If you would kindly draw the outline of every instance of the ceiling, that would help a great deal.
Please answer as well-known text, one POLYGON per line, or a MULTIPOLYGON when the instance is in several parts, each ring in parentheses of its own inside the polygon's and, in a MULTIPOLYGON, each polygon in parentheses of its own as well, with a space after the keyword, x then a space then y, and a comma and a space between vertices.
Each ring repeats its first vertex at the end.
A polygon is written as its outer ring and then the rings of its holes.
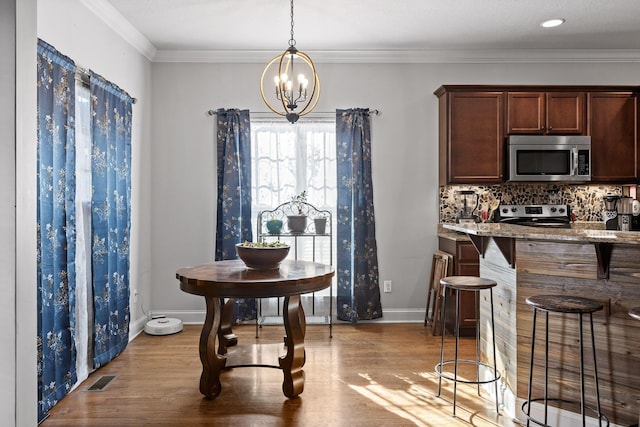
MULTIPOLYGON (((640 0, 346 0, 294 0, 295 40, 299 49, 310 54, 315 52, 352 53, 431 51, 453 51, 596 50, 640 50, 640 0), (539 25, 541 21, 558 17, 566 19, 566 23, 560 27, 545 29, 539 25)), ((105 5, 148 40, 155 54, 166 57, 186 52, 206 54, 237 52, 280 52, 287 48, 290 35, 290 3, 286 0, 101 0, 105 5)), ((84 0, 87 5, 96 1, 84 0)))

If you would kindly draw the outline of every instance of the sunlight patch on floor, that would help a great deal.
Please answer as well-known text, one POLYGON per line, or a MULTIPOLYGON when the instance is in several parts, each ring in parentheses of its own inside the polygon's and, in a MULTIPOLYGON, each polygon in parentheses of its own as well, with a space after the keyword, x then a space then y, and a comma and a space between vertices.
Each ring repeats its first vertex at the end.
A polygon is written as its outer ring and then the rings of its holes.
POLYGON ((373 379, 369 374, 363 373, 358 375, 369 383, 365 386, 349 384, 350 388, 386 410, 421 427, 443 426, 452 424, 480 426, 500 426, 496 421, 488 420, 484 415, 477 412, 471 412, 461 404, 466 401, 476 401, 483 398, 478 396, 476 386, 458 385, 456 418, 452 417, 452 385, 450 381, 443 381, 442 397, 436 397, 438 377, 435 373, 422 372, 416 373, 417 377, 415 381, 405 375, 395 377, 404 381, 407 385, 406 389, 389 388, 373 379), (429 383, 424 383, 425 379, 429 383))

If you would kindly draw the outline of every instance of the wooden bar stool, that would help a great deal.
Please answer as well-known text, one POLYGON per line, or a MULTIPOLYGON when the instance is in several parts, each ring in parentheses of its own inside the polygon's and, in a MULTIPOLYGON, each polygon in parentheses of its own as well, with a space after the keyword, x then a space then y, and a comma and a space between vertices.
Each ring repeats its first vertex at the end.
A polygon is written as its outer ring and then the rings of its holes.
POLYGON ((520 408, 527 419, 527 427, 532 422, 541 426, 548 427, 548 402, 553 401, 571 404, 578 403, 558 398, 548 398, 549 348, 549 313, 572 314, 577 314, 579 319, 580 374, 580 386, 581 396, 580 407, 582 418, 582 426, 586 424, 584 355, 583 332, 583 315, 588 314, 589 316, 592 349, 593 353, 593 366, 597 407, 596 412, 598 416, 599 425, 602 426, 602 420, 606 420, 606 425, 609 426, 609 420, 601 411, 596 356, 595 341, 593 325, 593 313, 603 309, 603 304, 588 298, 566 295, 539 295, 526 298, 526 303, 533 307, 533 319, 530 364, 530 372, 527 399, 520 408), (543 311, 545 315, 545 361, 544 384, 544 397, 531 399, 532 388, 537 315, 538 311, 543 311), (544 421, 534 419, 531 415, 531 402, 544 401, 544 421))
POLYGON ((477 384, 478 390, 480 396, 480 384, 495 383, 495 390, 496 410, 499 415, 498 396, 498 386, 497 382, 501 375, 497 371, 495 335, 492 287, 497 285, 496 281, 473 276, 451 276, 440 279, 440 283, 443 287, 444 299, 443 303, 441 351, 440 363, 436 364, 435 371, 439 378, 437 398, 441 393, 442 378, 453 381, 453 416, 456 417, 456 405, 457 383, 477 384), (491 320, 493 351, 493 366, 480 361, 480 331, 479 310, 476 310, 476 360, 459 359, 460 305, 460 291, 475 291, 476 306, 478 299, 478 292, 487 289, 490 293, 491 320), (444 326, 444 319, 446 319, 447 297, 447 288, 452 289, 456 294, 455 332, 455 354, 454 359, 444 361, 444 352, 446 328, 444 326), (472 364, 476 366, 476 380, 469 380, 458 378, 458 367, 460 363, 467 364, 472 364), (493 374, 489 379, 480 380, 480 367, 493 368, 493 374), (449 372, 445 372, 443 367, 448 364, 454 364, 453 377, 449 372))

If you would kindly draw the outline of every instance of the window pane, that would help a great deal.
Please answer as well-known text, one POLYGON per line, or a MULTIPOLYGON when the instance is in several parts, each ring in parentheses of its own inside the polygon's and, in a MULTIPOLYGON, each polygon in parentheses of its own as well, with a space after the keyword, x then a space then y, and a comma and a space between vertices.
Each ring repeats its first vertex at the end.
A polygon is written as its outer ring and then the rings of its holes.
MULTIPOLYGON (((337 201, 336 174, 335 120, 313 121, 306 119, 293 125, 284 121, 275 122, 252 119, 251 125, 252 137, 252 215, 255 221, 260 211, 273 209, 283 203, 290 201, 292 196, 306 190, 308 202, 319 210, 326 210, 332 213, 332 229, 333 239, 322 237, 305 237, 281 236, 281 240, 292 245, 288 258, 293 259, 310 260, 335 265, 335 231, 336 205, 337 201)), ((315 295, 330 294, 328 290, 315 295)))
POLYGON ((287 122, 264 122, 253 119, 251 124, 252 134, 252 184, 253 212, 255 217, 260 210, 271 209, 282 203, 289 201, 292 196, 306 190, 308 195, 308 202, 318 208, 333 211, 337 199, 336 188, 335 137, 335 121, 313 122, 305 121, 292 125, 287 122))
POLYGON ((313 203, 317 208, 331 210, 331 206, 335 205, 337 197, 336 188, 335 138, 335 124, 332 123, 330 129, 325 126, 318 125, 311 128, 306 131, 304 136, 307 143, 306 169, 307 173, 306 179, 307 183, 306 188, 309 196, 309 200, 313 200, 313 203))

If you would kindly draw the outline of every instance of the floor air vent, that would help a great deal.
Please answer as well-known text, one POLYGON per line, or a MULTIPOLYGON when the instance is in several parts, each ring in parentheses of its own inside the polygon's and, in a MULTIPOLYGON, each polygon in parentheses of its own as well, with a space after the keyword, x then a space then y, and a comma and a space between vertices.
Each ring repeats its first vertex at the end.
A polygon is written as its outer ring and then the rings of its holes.
POLYGON ((101 377, 86 390, 89 391, 104 391, 108 386, 116 377, 115 375, 106 375, 101 377))

